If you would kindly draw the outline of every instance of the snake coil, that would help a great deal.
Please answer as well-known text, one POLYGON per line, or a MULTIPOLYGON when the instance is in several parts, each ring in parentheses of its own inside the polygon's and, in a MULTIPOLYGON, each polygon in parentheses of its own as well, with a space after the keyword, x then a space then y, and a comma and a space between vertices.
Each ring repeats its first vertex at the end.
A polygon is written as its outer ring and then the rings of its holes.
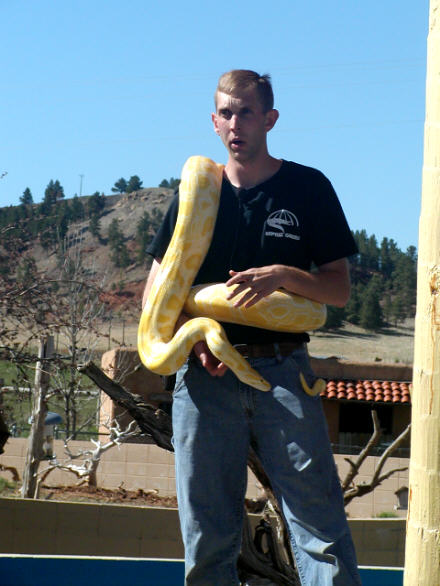
MULTIPOLYGON (((224 167, 205 157, 193 156, 188 159, 183 168, 179 190, 179 211, 172 239, 161 263, 142 312, 138 332, 138 351, 142 362, 150 371, 164 375, 173 374, 183 365, 195 343, 204 339, 213 355, 231 369, 242 382, 264 391, 270 390, 270 385, 229 342, 219 320, 274 330, 296 332, 316 329, 324 324, 326 317, 326 309, 324 305, 281 290, 275 292, 248 308, 234 307, 233 303, 227 300, 227 287, 223 284, 211 284, 191 288, 193 281, 206 255, 211 241, 218 209, 224 167), (178 318, 183 310, 192 318, 175 331, 178 318)), ((301 372, 300 377, 303 388, 309 394, 314 395, 322 392, 324 381, 318 379, 310 389, 301 372)))

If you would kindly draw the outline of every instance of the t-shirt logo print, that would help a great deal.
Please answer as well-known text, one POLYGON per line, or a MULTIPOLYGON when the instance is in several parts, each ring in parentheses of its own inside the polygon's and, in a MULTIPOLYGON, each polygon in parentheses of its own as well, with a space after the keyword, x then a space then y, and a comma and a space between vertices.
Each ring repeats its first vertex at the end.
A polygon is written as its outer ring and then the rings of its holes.
POLYGON ((279 238, 288 238, 296 240, 300 240, 300 236, 296 233, 299 226, 299 222, 296 216, 292 212, 282 209, 271 213, 266 220, 265 225, 265 236, 269 236, 279 238))

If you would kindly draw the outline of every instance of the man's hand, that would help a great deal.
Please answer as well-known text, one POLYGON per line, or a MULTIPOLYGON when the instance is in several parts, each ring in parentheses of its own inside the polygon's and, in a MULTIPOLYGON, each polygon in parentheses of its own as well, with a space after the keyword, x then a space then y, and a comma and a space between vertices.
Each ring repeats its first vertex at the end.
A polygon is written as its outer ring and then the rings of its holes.
POLYGON ((220 361, 212 354, 207 345, 205 341, 199 341, 194 345, 193 350, 195 354, 200 361, 202 365, 208 372, 212 376, 222 376, 227 372, 228 368, 224 363, 220 361))
POLYGON ((237 272, 230 269, 229 273, 232 277, 225 283, 229 287, 236 285, 227 298, 229 300, 234 298, 241 293, 246 292, 241 297, 234 302, 234 307, 250 307, 282 286, 285 279, 285 267, 282 265, 271 265, 266 267, 253 268, 243 271, 237 272))

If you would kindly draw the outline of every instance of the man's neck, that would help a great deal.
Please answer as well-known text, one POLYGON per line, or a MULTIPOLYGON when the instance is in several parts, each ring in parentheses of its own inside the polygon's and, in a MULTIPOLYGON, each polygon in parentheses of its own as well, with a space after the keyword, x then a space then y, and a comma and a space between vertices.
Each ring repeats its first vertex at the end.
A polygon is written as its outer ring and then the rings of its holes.
POLYGON ((225 167, 225 174, 233 186, 245 189, 249 189, 264 182, 274 175, 281 167, 282 161, 269 155, 262 161, 248 162, 242 163, 230 158, 225 167))

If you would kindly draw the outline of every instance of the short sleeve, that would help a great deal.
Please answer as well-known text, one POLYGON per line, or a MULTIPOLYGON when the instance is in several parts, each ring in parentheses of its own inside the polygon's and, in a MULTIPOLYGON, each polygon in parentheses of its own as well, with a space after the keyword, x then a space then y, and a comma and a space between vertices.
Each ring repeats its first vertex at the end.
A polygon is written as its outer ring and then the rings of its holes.
POLYGON ((310 255, 314 263, 318 266, 356 254, 358 249, 335 191, 331 182, 320 172, 311 197, 312 201, 309 206, 310 214, 308 220, 308 242, 310 255))

